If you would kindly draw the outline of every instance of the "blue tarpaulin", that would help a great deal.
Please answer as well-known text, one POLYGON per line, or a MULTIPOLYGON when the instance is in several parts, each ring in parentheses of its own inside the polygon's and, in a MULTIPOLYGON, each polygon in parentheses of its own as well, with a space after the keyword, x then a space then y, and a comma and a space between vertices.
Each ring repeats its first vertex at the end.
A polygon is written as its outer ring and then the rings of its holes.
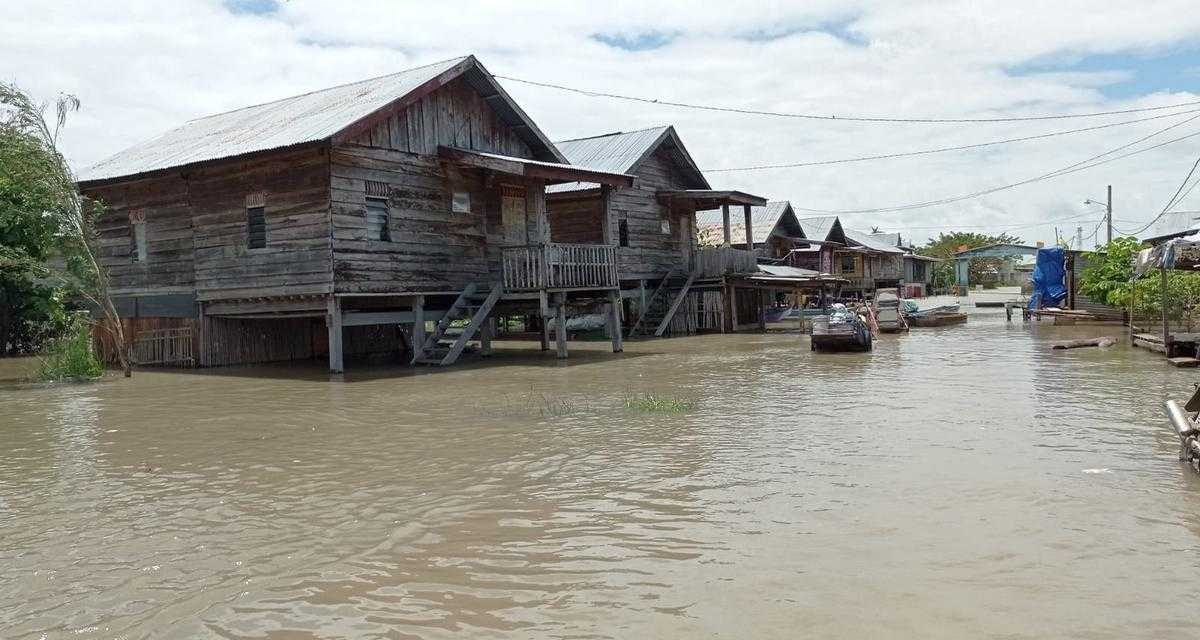
POLYGON ((1065 267, 1064 250, 1059 247, 1038 249, 1035 267, 1032 275, 1033 289, 1029 304, 1029 309, 1034 309, 1060 306, 1068 294, 1064 284, 1065 276, 1065 267))

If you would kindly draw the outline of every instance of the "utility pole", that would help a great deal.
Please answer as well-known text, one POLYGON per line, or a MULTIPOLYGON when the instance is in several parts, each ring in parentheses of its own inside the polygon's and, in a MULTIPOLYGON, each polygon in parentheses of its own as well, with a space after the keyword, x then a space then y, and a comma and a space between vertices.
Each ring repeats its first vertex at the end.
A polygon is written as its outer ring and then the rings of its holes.
POLYGON ((1112 234, 1113 229, 1112 218, 1112 185, 1107 185, 1107 205, 1106 209, 1107 237, 1107 241, 1110 245, 1113 239, 1112 234))
POLYGON ((1083 226, 1077 226, 1076 237, 1075 250, 1082 250, 1083 236, 1083 226))

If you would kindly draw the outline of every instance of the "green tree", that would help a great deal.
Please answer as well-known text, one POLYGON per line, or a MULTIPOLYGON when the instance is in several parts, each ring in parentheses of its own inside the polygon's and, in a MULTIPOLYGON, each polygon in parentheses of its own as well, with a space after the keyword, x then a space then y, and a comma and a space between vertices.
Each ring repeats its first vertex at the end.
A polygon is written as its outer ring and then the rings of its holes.
POLYGON ((5 209, 3 223, 13 228, 11 244, 6 236, 0 248, 0 267, 61 287, 66 294, 83 298, 99 310, 118 348, 117 354, 126 376, 131 375, 124 331, 110 296, 107 270, 98 258, 98 236, 96 225, 100 208, 79 194, 68 164, 57 146, 59 135, 70 113, 77 111, 81 103, 73 96, 62 96, 57 100, 53 125, 46 118, 46 105, 37 103, 15 85, 0 83, 0 141, 5 147, 2 205, 5 209))
MULTIPOLYGON (((944 259, 933 267, 933 283, 935 287, 948 287, 956 283, 954 255, 964 249, 972 249, 997 244, 1022 244, 1022 238, 1005 233, 994 235, 958 231, 960 232, 940 233, 936 239, 930 237, 926 244, 916 249, 917 254, 944 259)), ((986 282, 994 278, 993 274, 1009 258, 974 258, 968 263, 969 277, 972 282, 986 282)))
POLYGON ((58 204, 42 177, 51 163, 41 146, 28 136, 12 128, 0 125, 0 259, 0 326, 0 356, 34 352, 44 347, 48 341, 66 329, 66 314, 58 290, 39 279, 35 266, 45 262, 56 240, 56 215, 50 213, 58 204))
MULTIPOLYGON (((1156 269, 1134 280, 1134 257, 1141 245, 1135 238, 1116 238, 1097 251, 1086 254, 1087 265, 1080 275, 1078 291, 1092 300, 1120 308, 1128 308, 1132 305, 1135 316, 1146 318, 1159 318, 1162 312, 1163 292, 1161 273, 1156 269)), ((1200 274, 1180 271, 1168 271, 1166 293, 1168 317, 1172 320, 1186 322, 1190 327, 1200 306, 1200 274)))

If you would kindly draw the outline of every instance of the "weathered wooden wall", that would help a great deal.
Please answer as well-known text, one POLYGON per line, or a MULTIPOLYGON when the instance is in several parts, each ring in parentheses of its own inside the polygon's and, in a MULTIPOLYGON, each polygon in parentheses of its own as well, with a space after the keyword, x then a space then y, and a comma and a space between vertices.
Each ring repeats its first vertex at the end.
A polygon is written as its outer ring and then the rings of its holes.
POLYGON ((457 290, 472 282, 484 282, 499 279, 500 246, 521 243, 538 238, 537 212, 545 209, 544 184, 515 178, 486 180, 479 171, 460 169, 436 156, 439 144, 529 158, 533 152, 466 83, 460 80, 443 87, 348 143, 336 146, 331 155, 331 200, 335 287, 338 292, 366 293, 457 290), (365 217, 367 182, 384 184, 389 195, 390 241, 368 241, 365 217), (518 237, 507 237, 501 225, 501 185, 510 184, 526 187, 526 231, 518 237), (451 197, 456 190, 470 193, 471 212, 452 212, 451 197))
POLYGON ((197 168, 175 171, 163 176, 125 181, 83 189, 87 195, 101 200, 107 208, 99 226, 101 234, 101 258, 111 273, 114 292, 119 295, 145 295, 195 292, 200 300, 329 292, 332 286, 329 229, 328 154, 321 148, 278 153, 265 158, 224 162, 197 168), (262 193, 267 226, 267 246, 250 250, 247 240, 247 195, 262 193), (146 262, 133 263, 130 214, 136 212, 146 216, 148 253, 146 262))
POLYGON ((443 145, 526 158, 533 157, 527 144, 513 132, 512 128, 500 119, 477 92, 463 78, 458 78, 399 112, 392 115, 370 130, 349 141, 360 146, 392 149, 426 155, 436 155, 438 146, 443 145))
MULTIPOLYGON (((615 190, 610 197, 607 220, 611 242, 617 243, 619 220, 627 220, 629 246, 618 249, 619 272, 621 280, 654 279, 663 277, 671 268, 684 266, 684 235, 687 244, 695 246, 694 211, 672 210, 658 201, 656 195, 659 190, 688 188, 689 184, 667 151, 659 149, 631 171, 637 178, 633 187, 615 190), (668 218, 671 222, 671 234, 664 234, 661 229, 662 221, 668 218)), ((550 217, 552 221, 584 206, 578 197, 555 196, 549 201, 550 217)), ((596 195, 589 201, 599 207, 602 196, 596 195)))
POLYGON ((192 171, 187 178, 193 215, 196 285, 201 300, 275 295, 292 295, 328 292, 332 285, 329 223, 328 154, 323 148, 276 155, 262 160, 223 164, 192 171), (265 193, 266 247, 248 249, 247 218, 247 195, 265 193))
MULTIPOLYGON (((602 198, 595 196, 587 195, 580 197, 557 197, 548 205, 548 216, 552 242, 594 244, 604 243, 604 211, 602 198)), ((613 235, 614 243, 617 235, 613 235)))
POLYGON ((121 182, 84 190, 85 195, 103 202, 105 210, 98 223, 100 252, 99 258, 110 274, 110 285, 114 294, 190 292, 194 284, 193 222, 188 182, 178 173, 169 175, 121 182), (147 262, 134 262, 130 214, 144 215, 146 227, 147 262))

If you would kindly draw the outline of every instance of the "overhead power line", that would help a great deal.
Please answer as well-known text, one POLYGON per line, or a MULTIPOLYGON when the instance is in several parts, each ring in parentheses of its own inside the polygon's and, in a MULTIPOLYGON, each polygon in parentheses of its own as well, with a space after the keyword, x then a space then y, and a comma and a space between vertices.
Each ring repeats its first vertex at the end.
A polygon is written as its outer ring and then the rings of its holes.
POLYGON ((965 145, 944 147, 915 151, 853 157, 831 160, 778 164, 773 164, 728 168, 705 169, 706 173, 749 171, 831 165, 875 160, 892 159, 982 148, 999 145, 1036 140, 1072 134, 1099 130, 1177 116, 1196 113, 1199 109, 1188 110, 1082 128, 1059 131, 1036 135, 1004 139, 965 145))
POLYGON ((912 118, 877 116, 846 116, 785 112, 689 103, 583 89, 552 83, 535 81, 509 76, 493 74, 493 78, 534 86, 568 92, 595 98, 603 98, 707 111, 797 119, 853 122, 946 124, 959 123, 1001 123, 1098 117, 1125 114, 1166 110, 1200 105, 1200 101, 1193 101, 1163 106, 1069 114, 1047 114, 1030 116, 974 118, 924 117, 912 118))
POLYGON ((1060 222, 1073 221, 1095 215, 1095 212, 1088 212, 1065 217, 1011 225, 1004 223, 977 225, 953 225, 931 226, 901 226, 906 230, 919 230, 923 231, 938 230, 990 230, 1003 231, 1040 226, 1060 222))
POLYGON ((966 194, 922 202, 896 206, 845 210, 792 207, 798 211, 839 215, 899 212, 953 203, 974 198, 1081 171, 1146 152, 1200 135, 1199 131, 1126 153, 1106 158, 1156 136, 1200 118, 1199 114, 1158 130, 1146 136, 1065 167, 1028 179, 966 194))
MULTIPOLYGON (((1137 230, 1129 233, 1135 235, 1141 233, 1149 228, 1170 211, 1172 207, 1179 203, 1182 199, 1180 196, 1200 165, 1200 156, 1198 156, 1186 176, 1161 212, 1142 227, 1137 230)), ((1194 184, 1186 190, 1190 192, 1195 186, 1194 184)), ((1200 184, 1200 179, 1196 181, 1200 184)))

